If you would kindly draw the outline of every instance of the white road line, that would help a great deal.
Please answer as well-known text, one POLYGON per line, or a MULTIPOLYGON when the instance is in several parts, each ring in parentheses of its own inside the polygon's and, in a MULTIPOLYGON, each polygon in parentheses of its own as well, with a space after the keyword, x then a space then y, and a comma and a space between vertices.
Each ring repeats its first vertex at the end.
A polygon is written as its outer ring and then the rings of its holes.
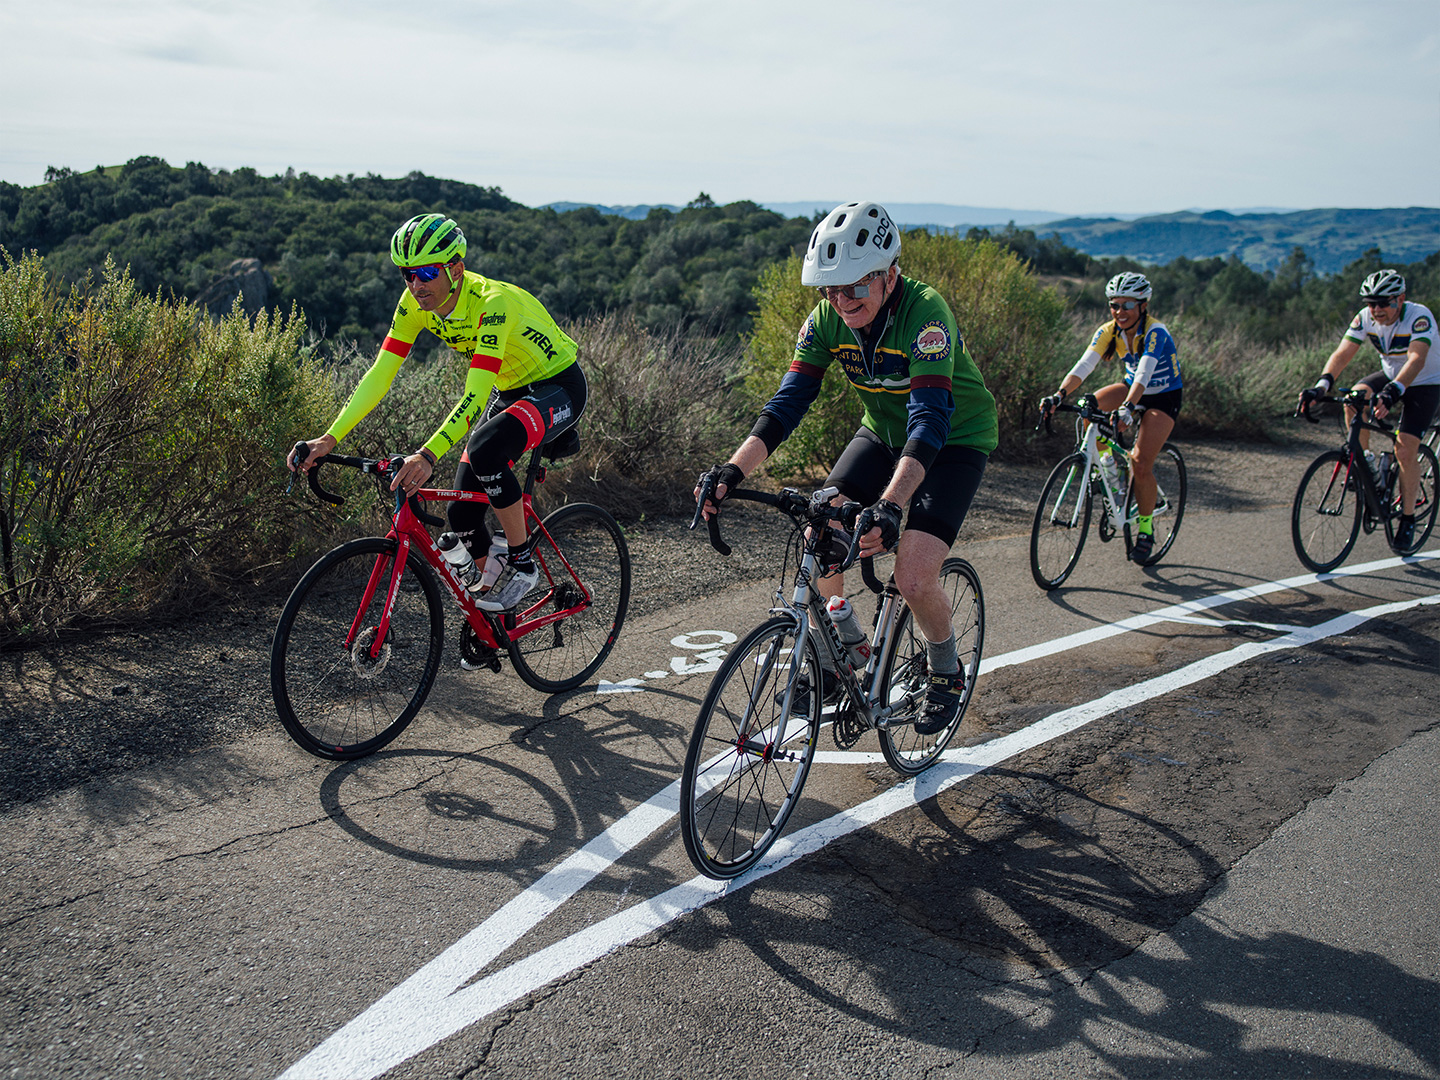
MULTIPOLYGON (((279 1080, 369 1080, 531 992, 717 898, 752 883, 847 834, 922 801, 1010 757, 1076 730, 1098 718, 1210 677, 1233 666, 1273 651, 1299 647, 1348 631, 1370 619, 1422 605, 1440 605, 1440 594, 1371 607, 1267 642, 1251 642, 1048 717, 1017 732, 974 747, 947 752, 942 763, 871 800, 779 840, 765 862, 745 876, 727 884, 699 877, 588 927, 467 986, 473 976, 592 879, 678 813, 678 781, 626 815, 288 1069, 279 1080)), ((1248 597, 1264 593, 1248 588, 1228 595, 1248 597)), ((1373 570, 1399 564, 1400 559, 1369 565, 1373 570)), ((1325 579, 1309 575, 1297 580, 1312 582, 1325 579)), ((1189 604, 1164 610, 1194 610, 1189 604)))

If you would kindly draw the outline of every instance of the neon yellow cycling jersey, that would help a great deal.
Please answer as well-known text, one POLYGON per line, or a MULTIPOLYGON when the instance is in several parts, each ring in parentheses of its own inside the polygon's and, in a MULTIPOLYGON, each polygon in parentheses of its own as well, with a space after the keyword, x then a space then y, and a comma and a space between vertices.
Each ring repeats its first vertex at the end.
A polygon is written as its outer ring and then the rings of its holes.
POLYGON ((377 358, 328 432, 339 442, 384 397, 421 330, 429 330, 445 344, 470 359, 463 394, 445 422, 424 445, 437 459, 462 440, 487 403, 492 387, 505 391, 554 376, 576 362, 577 344, 561 331, 541 303, 523 288, 466 271, 455 307, 448 317, 420 310, 408 291, 399 299, 389 331, 377 358))

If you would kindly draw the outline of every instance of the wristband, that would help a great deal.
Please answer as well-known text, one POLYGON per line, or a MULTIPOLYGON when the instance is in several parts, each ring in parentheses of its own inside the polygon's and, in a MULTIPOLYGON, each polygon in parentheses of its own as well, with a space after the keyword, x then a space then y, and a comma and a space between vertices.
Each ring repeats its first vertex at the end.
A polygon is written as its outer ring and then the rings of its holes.
POLYGON ((1068 396, 1067 391, 1062 387, 1056 390, 1056 395, 1062 404, 1064 403, 1068 396))
POLYGON ((415 452, 425 457, 433 470, 438 464, 438 458, 426 447, 422 447, 415 452))
POLYGON ((1334 383, 1334 377, 1328 373, 1322 373, 1315 385, 1315 389, 1321 389, 1328 394, 1334 383))

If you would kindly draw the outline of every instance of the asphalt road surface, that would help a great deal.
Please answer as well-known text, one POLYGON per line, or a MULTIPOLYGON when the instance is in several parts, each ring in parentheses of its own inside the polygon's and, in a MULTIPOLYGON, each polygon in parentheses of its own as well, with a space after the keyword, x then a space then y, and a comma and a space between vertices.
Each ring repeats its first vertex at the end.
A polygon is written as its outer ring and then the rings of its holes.
MULTIPOLYGON (((1024 536, 965 545, 986 587, 986 661, 966 725, 945 763, 902 784, 865 739, 848 754, 826 745, 787 833, 755 876, 722 887, 694 875, 678 835, 675 786, 699 700, 726 645, 765 615, 770 590, 754 583, 630 621, 598 684, 547 700, 512 675, 446 669, 425 711, 387 751, 341 766, 307 757, 279 729, 103 777, 12 808, 0 818, 0 1077, 1041 1076, 1440 1076, 1440 848, 1436 677, 1440 672, 1440 546, 1401 562, 1375 537, 1364 538, 1341 575, 1317 581, 1293 556, 1285 513, 1192 513, 1166 562, 1144 571, 1124 563, 1122 543, 1090 543, 1068 587, 1046 596, 1030 580, 1024 536)), ((694 572, 723 575, 724 562, 705 553, 694 572)))

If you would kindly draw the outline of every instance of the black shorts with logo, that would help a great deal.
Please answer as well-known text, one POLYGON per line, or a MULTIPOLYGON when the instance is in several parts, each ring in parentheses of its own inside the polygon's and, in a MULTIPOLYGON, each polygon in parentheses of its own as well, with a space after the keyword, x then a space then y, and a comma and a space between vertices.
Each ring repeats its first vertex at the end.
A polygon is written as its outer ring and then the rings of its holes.
MULTIPOLYGON (((989 457, 984 452, 965 446, 946 446, 941 449, 910 501, 905 527, 933 535, 952 546, 979 485, 989 457)), ((830 472, 825 484, 837 486, 845 498, 870 506, 878 500, 894 474, 901 450, 887 446, 874 432, 862 427, 851 440, 830 472)))
MULTIPOLYGON (((1422 386, 1412 386, 1406 389, 1401 399, 1401 410, 1398 428, 1399 432, 1422 438, 1433 420, 1440 405, 1440 385, 1431 384, 1422 386)), ((1362 378, 1357 385, 1366 385, 1375 395, 1392 380, 1383 370, 1362 378)))

